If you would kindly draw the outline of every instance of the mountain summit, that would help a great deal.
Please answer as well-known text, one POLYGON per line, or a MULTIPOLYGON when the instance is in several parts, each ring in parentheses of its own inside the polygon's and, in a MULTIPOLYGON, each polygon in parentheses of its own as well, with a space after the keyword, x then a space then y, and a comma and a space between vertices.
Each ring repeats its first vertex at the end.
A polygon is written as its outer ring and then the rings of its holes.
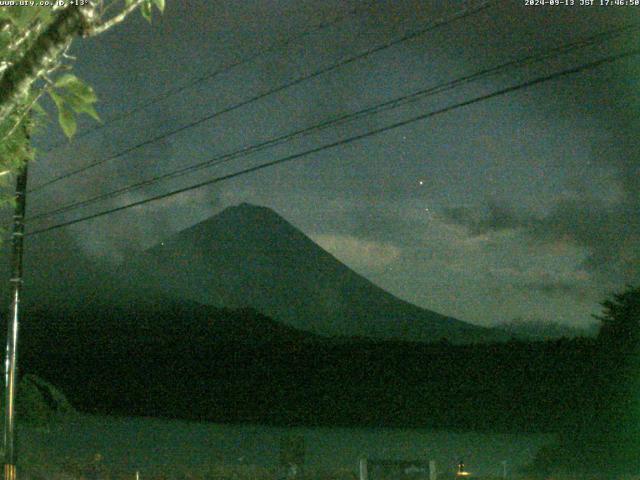
POLYGON ((271 209, 243 203, 226 209, 219 214, 174 235, 129 262, 130 274, 147 287, 204 304, 233 308, 250 307, 296 328, 332 336, 359 336, 378 339, 434 342, 445 338, 453 342, 470 342, 491 340, 499 336, 495 331, 471 325, 416 306, 401 300, 378 287, 343 264, 271 209))

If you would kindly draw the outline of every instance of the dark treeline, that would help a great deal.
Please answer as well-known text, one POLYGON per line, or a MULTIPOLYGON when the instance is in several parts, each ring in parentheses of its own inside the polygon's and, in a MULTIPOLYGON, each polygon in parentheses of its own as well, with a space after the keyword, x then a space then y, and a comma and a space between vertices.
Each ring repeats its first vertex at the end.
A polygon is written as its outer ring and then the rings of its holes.
POLYGON ((587 378, 592 388, 583 393, 586 397, 579 413, 572 421, 559 430, 558 443, 540 452, 534 466, 536 471, 548 475, 560 470, 573 472, 583 475, 593 475, 597 478, 619 478, 622 474, 637 475, 640 470, 640 369, 640 288, 628 287, 624 292, 614 295, 602 303, 604 313, 600 316, 601 326, 592 359, 593 368, 587 378))
POLYGON ((532 343, 518 342, 457 346, 442 342, 430 345, 386 342, 217 342, 216 338, 185 331, 178 334, 144 338, 130 334, 127 330, 76 329, 73 334, 37 336, 25 326, 22 338, 22 371, 38 374, 61 388, 79 410, 126 415, 164 416, 198 420, 284 424, 436 427, 452 429, 521 432, 557 431, 580 420, 578 416, 595 408, 593 387, 595 343, 591 338, 532 343), (51 343, 52 337, 65 340, 51 343))

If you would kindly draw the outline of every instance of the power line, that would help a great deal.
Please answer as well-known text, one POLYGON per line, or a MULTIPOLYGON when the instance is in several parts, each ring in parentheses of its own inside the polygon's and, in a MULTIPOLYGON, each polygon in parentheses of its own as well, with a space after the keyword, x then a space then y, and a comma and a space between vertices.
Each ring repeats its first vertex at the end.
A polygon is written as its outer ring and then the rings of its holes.
POLYGON ((39 220, 72 210, 90 205, 99 201, 109 199, 158 182, 164 180, 179 177, 195 171, 221 164, 292 140, 296 138, 350 121, 402 106, 415 101, 456 88, 462 85, 500 72, 513 67, 521 67, 528 64, 552 58, 579 48, 591 46, 640 28, 638 25, 629 25, 596 34, 522 58, 512 60, 493 67, 487 68, 465 76, 375 105, 361 110, 323 121, 317 124, 249 146, 228 153, 222 154, 205 161, 169 172, 92 197, 65 205, 58 208, 29 217, 29 221, 39 220))
MULTIPOLYGON (((107 121, 90 128, 85 129, 74 137, 75 141, 104 128, 115 122, 122 120, 150 107, 165 99, 179 94, 186 90, 206 81, 228 72, 238 67, 251 62, 264 55, 287 46, 308 36, 338 24, 350 17, 356 15, 360 9, 354 8, 345 13, 337 16, 328 22, 322 22, 308 30, 296 35, 274 43, 247 56, 233 61, 223 65, 217 69, 200 76, 196 77, 181 85, 167 90, 155 96, 148 97, 146 102, 138 104, 129 110, 113 116, 107 121)), ((48 149, 44 150, 45 153, 51 152, 67 144, 65 141, 52 146, 48 149)))
POLYGON ((469 8, 450 16, 443 18, 431 23, 427 27, 410 33, 400 38, 372 48, 341 61, 290 81, 252 97, 207 115, 196 120, 152 138, 136 144, 112 155, 61 175, 32 188, 29 192, 34 192, 52 184, 83 172, 112 160, 123 156, 142 147, 152 144, 203 123, 224 114, 235 110, 319 76, 330 72, 391 47, 418 37, 438 28, 468 17, 486 9, 498 0, 488 0, 473 8, 469 8))
POLYGON ((394 129, 398 128, 470 105, 494 98, 552 80, 588 70, 626 58, 640 54, 640 49, 634 49, 623 53, 607 57, 585 64, 531 80, 487 94, 470 99, 398 122, 341 140, 285 157, 207 180, 196 184, 99 212, 72 220, 56 224, 27 233, 26 236, 30 236, 61 228, 162 199, 234 178, 280 164, 288 162, 329 149, 344 145, 394 129))

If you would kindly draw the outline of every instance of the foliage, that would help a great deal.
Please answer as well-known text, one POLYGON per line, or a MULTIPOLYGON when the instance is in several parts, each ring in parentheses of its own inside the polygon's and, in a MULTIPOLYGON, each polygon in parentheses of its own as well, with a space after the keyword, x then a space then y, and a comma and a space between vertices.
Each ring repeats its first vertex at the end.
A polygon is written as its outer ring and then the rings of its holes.
POLYGON ((57 107, 59 123, 65 134, 70 138, 75 134, 77 126, 76 121, 76 114, 84 113, 99 121, 99 116, 92 105, 97 101, 97 97, 92 88, 85 84, 75 76, 71 74, 64 74, 48 90, 49 95, 57 107))
POLYGON ((0 177, 3 172, 16 170, 20 165, 33 159, 35 154, 30 147, 30 138, 33 128, 49 119, 40 104, 45 94, 50 98, 57 111, 58 123, 67 137, 71 138, 77 132, 77 117, 83 113, 99 121, 95 106, 97 96, 91 87, 71 73, 74 58, 67 54, 73 40, 80 36, 86 37, 100 34, 120 23, 134 10, 140 9, 143 16, 151 22, 152 6, 161 12, 165 9, 165 0, 125 0, 123 5, 117 0, 100 0, 89 2, 82 6, 68 4, 63 7, 39 6, 0 6, 0 128, 0 177), (115 10, 116 14, 106 15, 115 10))
POLYGON ((601 478, 614 477, 626 473, 637 473, 640 469, 640 460, 637 454, 640 449, 640 288, 628 287, 624 292, 614 295, 602 303, 603 314, 597 317, 601 322, 597 348, 594 353, 592 374, 589 379, 591 409, 587 409, 560 435, 558 444, 539 452, 534 466, 542 473, 554 473, 560 470, 584 473, 599 473, 601 478))
POLYGON ((629 354, 637 350, 640 345, 640 287, 629 287, 622 293, 613 295, 613 297, 603 302, 604 311, 602 316, 595 317, 601 321, 601 328, 599 334, 599 340, 614 351, 625 354, 629 354))

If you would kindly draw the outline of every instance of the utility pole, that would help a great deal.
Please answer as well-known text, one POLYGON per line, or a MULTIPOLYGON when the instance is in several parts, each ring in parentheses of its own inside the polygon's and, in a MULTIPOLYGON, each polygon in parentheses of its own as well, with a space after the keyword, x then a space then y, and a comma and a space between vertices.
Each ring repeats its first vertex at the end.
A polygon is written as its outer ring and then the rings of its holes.
POLYGON ((11 291, 11 305, 7 325, 7 339, 5 365, 5 403, 3 440, 4 454, 4 480, 16 480, 15 415, 15 404, 17 365, 17 353, 20 297, 22 282, 22 268, 24 224, 26 205, 27 163, 25 163, 18 172, 16 183, 15 202, 15 207, 13 220, 11 260, 11 275, 10 279, 11 291))

